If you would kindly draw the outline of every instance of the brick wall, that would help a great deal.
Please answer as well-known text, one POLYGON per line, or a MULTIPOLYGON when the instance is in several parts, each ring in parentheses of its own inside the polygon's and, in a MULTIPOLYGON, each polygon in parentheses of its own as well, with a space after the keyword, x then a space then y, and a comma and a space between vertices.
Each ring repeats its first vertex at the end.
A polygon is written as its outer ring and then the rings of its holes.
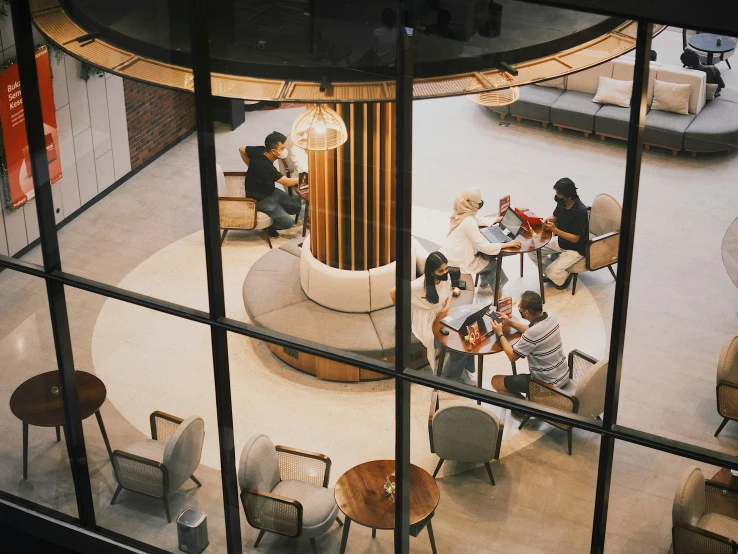
POLYGON ((124 92, 132 170, 153 156, 192 131, 196 125, 194 102, 194 95, 190 93, 170 90, 130 80, 124 78, 124 92))

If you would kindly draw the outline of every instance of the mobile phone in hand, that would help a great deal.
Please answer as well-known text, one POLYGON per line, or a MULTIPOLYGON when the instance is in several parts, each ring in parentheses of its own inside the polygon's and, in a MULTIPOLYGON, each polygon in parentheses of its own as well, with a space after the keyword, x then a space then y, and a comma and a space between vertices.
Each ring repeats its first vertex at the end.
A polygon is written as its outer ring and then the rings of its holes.
POLYGON ((502 323, 501 321, 494 311, 490 311, 488 315, 489 315, 492 320, 496 323, 502 323))

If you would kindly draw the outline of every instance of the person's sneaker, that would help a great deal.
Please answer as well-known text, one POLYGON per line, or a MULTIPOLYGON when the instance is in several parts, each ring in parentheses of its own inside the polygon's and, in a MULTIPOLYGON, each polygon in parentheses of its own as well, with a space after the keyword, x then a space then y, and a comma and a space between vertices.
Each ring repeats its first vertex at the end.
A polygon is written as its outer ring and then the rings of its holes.
POLYGON ((472 377, 470 373, 466 370, 464 370, 463 374, 462 372, 461 380, 464 384, 475 387, 477 386, 477 382, 476 378, 472 377))
POLYGON ((267 228, 267 232, 270 238, 279 238, 280 235, 279 234, 276 229, 273 229, 272 227, 268 227, 270 228, 267 228))
POLYGON ((550 283, 553 287, 559 290, 564 290, 568 289, 573 277, 573 274, 570 273, 562 285, 559 285, 555 284, 552 280, 550 283))

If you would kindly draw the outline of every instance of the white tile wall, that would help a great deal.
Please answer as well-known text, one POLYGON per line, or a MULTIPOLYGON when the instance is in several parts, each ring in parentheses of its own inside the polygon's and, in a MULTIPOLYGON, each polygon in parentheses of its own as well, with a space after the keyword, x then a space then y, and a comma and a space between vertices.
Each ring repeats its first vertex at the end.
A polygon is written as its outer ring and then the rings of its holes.
MULTIPOLYGON (((122 78, 106 74, 104 79, 92 75, 87 83, 79 78, 80 62, 66 54, 59 64, 51 49, 50 58, 54 98, 59 136, 59 145, 63 178, 52 186, 56 223, 68 217, 131 170, 125 103, 122 78)), ((4 200, 0 199, 0 254, 14 254, 39 236, 35 199, 13 212, 4 208, 4 200)), ((15 57, 15 49, 11 18, 7 17, 0 25, 0 51, 3 61, 15 57)), ((41 36, 34 32, 37 45, 42 43, 41 36)))
POLYGON ((89 128, 74 136, 74 147, 76 160, 80 200, 83 205, 98 194, 96 170, 91 129, 89 128))

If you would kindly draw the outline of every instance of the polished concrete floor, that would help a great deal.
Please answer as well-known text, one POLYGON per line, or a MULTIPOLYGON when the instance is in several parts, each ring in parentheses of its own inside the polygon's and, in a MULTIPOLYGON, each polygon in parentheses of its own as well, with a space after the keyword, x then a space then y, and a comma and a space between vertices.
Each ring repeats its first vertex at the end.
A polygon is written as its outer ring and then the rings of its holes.
MULTIPOLYGON (((730 423, 717 440, 712 435, 721 420, 715 411, 715 369, 720 348, 727 338, 738 333, 738 292, 726 273, 719 254, 722 237, 736 216, 738 192, 731 186, 738 164, 735 154, 692 157, 655 152, 643 156, 620 401, 619 424, 732 454, 738 449, 738 426, 730 423)), ((462 98, 417 102, 414 115, 413 202, 416 207, 447 211, 458 190, 477 185, 492 206, 501 195, 511 193, 513 204, 544 214, 552 209, 552 184, 563 175, 575 180, 586 203, 603 191, 622 198, 625 163, 625 146, 521 123, 501 128, 495 115, 462 98)), ((493 464, 497 486, 491 488, 482 467, 440 478, 441 502, 433 522, 439 552, 588 553, 593 510, 599 438, 576 430, 573 457, 566 454, 564 433, 538 422, 541 438, 493 464)), ((202 228, 196 156, 196 141, 193 135, 60 231, 64 270, 115 285, 155 253, 202 228)), ((29 480, 21 480, 21 426, 8 409, 9 394, 26 378, 56 366, 43 282, 4 270, 0 275, 0 352, 0 376, 5 384, 0 393, 0 489, 70 514, 77 513, 65 451, 50 429, 30 429, 29 480)), ((692 462, 619 442, 616 448, 608 523, 607 552, 663 554, 669 551, 672 499, 678 478, 692 462)), ((167 525, 158 501, 123 493, 117 505, 108 506, 114 490, 111 469, 94 419, 84 423, 98 524, 170 551, 176 551, 175 525, 167 525)), ((246 124, 233 133, 219 126, 217 138, 218 161, 228 172, 242 169, 236 146, 259 143, 273 129, 289 130, 295 110, 249 113, 246 124)), ((211 544, 207 552, 225 552, 219 472, 204 465, 196 472, 203 489, 187 484, 171 498, 173 514, 191 505, 208 513, 211 544)), ((96 322, 105 299, 70 288, 67 293, 76 368, 94 372, 92 345, 96 322)), ((597 303, 604 328, 610 330, 615 284, 603 270, 580 278, 597 303)), ((108 401, 101 409, 114 450, 144 437, 136 427, 108 401)), ((348 552, 391 552, 391 534, 382 531, 374 541, 368 529, 354 526, 349 539, 348 552)), ((669 30, 653 41, 661 62, 676 63, 682 36, 669 30)), ((308 542, 266 537, 259 552, 309 552, 308 542)), ((392 429, 376 429, 369 419, 362 430, 369 440, 392 442, 392 429)), ((337 551, 341 530, 336 526, 317 543, 322 552, 337 551)), ((225 246, 247 249, 261 243, 259 236, 235 235, 225 246)), ((288 426, 295 415, 282 408, 275 390, 273 417, 288 426)), ((412 552, 430 552, 426 534, 410 540, 412 552)), ((244 548, 249 552, 257 533, 242 520, 244 548)), ((727 85, 738 90, 738 75, 721 64, 727 85)), ((38 249, 25 256, 28 261, 40 261, 38 249)), ((175 290, 178 275, 170 275, 175 290)), ((709 477, 716 469, 704 467, 709 477)))

